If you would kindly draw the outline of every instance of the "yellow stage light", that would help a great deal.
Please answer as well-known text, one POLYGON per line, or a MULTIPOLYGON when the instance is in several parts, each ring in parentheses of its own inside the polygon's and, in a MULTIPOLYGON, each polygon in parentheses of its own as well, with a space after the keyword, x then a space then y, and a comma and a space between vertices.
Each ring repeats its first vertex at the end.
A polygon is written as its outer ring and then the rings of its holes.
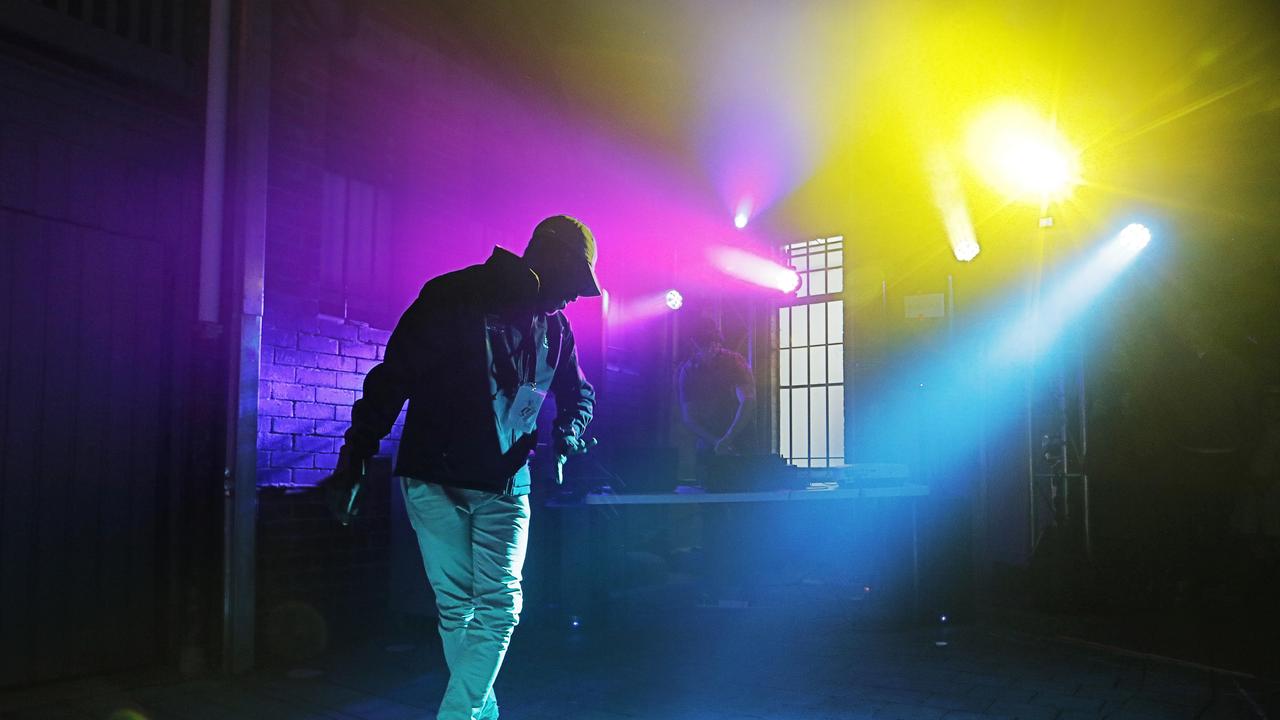
POLYGON ((1008 198, 1041 202, 1065 199, 1079 180, 1079 156, 1054 125, 1027 108, 1012 102, 996 106, 978 116, 971 125, 967 139, 967 148, 970 161, 983 179, 1008 198))

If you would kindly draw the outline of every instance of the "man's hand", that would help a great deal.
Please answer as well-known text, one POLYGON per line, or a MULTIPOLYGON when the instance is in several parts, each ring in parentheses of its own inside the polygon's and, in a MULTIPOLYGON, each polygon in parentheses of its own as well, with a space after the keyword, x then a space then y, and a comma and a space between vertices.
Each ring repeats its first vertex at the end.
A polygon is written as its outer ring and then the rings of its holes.
POLYGON ((563 485, 563 467, 569 457, 584 454, 599 443, 596 439, 584 440, 572 435, 567 435, 555 440, 556 464, 556 485, 563 485))
POLYGON ((366 461, 362 459, 352 459, 345 445, 340 453, 338 462, 334 472, 321 480, 319 484, 325 495, 325 499, 331 513, 340 524, 347 526, 359 514, 366 473, 366 461))

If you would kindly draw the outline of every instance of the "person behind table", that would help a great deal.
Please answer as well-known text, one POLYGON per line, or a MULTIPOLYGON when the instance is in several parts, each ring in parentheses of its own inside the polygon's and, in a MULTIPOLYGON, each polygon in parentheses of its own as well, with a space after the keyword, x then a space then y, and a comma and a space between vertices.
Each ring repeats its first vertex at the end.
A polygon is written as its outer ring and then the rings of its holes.
POLYGON ((711 318, 702 317, 695 321, 689 333, 693 353, 680 367, 678 375, 678 391, 683 424, 696 436, 696 453, 699 475, 703 476, 713 456, 734 454, 751 449, 749 434, 752 425, 756 399, 754 378, 743 356, 725 347, 719 327, 711 318))

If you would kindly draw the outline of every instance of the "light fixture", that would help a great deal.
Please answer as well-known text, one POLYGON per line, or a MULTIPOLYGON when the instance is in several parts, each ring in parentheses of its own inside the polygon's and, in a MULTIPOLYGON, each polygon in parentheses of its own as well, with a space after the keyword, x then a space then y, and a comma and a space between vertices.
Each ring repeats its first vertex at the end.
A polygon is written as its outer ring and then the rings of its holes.
POLYGON ((678 310, 682 307, 684 300, 682 295, 679 291, 672 289, 665 294, 665 302, 667 307, 673 311, 678 310))
POLYGON ((1144 225, 1140 223, 1131 223, 1121 230, 1117 237, 1118 243, 1127 250, 1134 252, 1138 251, 1146 247, 1150 243, 1152 236, 1151 231, 1144 225))

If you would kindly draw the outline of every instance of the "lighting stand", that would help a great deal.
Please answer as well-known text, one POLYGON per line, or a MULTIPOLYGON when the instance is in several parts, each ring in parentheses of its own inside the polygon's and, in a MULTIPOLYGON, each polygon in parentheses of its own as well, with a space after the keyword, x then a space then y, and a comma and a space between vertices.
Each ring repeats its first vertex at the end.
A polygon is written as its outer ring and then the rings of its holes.
POLYGON ((1050 508, 1049 527, 1041 531, 1037 508, 1041 503, 1032 502, 1034 540, 1033 552, 1039 551, 1051 527, 1087 559, 1091 559, 1092 551, 1089 511, 1089 479, 1085 467, 1087 440, 1086 389, 1081 355, 1077 352, 1070 359, 1061 355, 1054 358, 1051 384, 1047 391, 1049 411, 1041 416, 1038 453, 1035 447, 1027 448, 1034 455, 1029 464, 1032 469, 1032 486, 1038 496, 1047 492, 1050 508))
MULTIPOLYGON (((1089 481, 1086 466, 1088 446, 1087 397, 1082 340, 1088 334, 1069 330, 1055 344, 1056 348, 1033 361, 1028 371, 1026 403, 1031 575, 1033 583, 1044 604, 1058 607, 1079 604, 1082 593, 1088 594, 1092 576, 1092 543, 1090 522, 1089 481)), ((1039 282, 1029 296, 1039 313, 1039 282)), ((1057 318, 1046 318, 1051 324, 1057 318)))

